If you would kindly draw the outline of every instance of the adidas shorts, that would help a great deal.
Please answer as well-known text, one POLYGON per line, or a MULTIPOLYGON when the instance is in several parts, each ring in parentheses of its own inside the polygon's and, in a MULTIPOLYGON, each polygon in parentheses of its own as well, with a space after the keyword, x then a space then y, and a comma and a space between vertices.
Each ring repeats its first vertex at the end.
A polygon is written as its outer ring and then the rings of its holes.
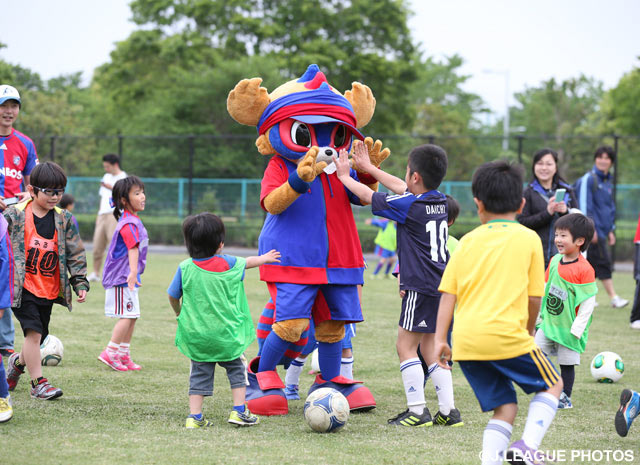
POLYGON ((438 309, 440 298, 439 296, 430 296, 411 290, 406 290, 405 295, 402 301, 402 309, 399 322, 399 326, 408 331, 424 333, 435 333, 438 309))
POLYGON ((132 291, 126 286, 120 286, 106 289, 105 306, 105 314, 107 317, 122 318, 140 318, 140 309, 138 295, 138 288, 136 288, 132 291))

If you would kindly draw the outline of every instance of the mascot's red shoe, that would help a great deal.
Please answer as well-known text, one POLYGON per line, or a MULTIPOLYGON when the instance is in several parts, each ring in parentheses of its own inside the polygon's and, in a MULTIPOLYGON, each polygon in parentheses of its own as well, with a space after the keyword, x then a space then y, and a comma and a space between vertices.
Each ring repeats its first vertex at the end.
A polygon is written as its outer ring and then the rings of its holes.
POLYGON ((288 405, 284 390, 284 384, 275 370, 256 373, 259 363, 259 357, 252 359, 247 368, 247 373, 249 384, 246 389, 246 398, 249 410, 253 413, 265 416, 280 415, 284 415, 288 414, 288 405))
POLYGON ((342 376, 337 376, 326 382, 319 374, 307 393, 310 394, 317 389, 325 387, 334 388, 344 395, 349 403, 350 411, 364 412, 375 408, 376 404, 375 400, 368 388, 364 386, 361 382, 349 379, 342 376))

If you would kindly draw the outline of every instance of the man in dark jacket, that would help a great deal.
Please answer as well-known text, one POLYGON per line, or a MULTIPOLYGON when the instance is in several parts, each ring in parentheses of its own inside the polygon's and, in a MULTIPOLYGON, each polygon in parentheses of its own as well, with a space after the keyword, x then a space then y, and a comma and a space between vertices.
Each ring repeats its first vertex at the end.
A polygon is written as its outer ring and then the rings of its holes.
POLYGON ((593 267, 597 278, 601 280, 606 291, 611 299, 611 305, 615 308, 621 308, 628 305, 629 301, 618 296, 615 291, 612 279, 612 264, 607 245, 614 246, 616 239, 614 231, 615 227, 615 205, 612 193, 611 175, 610 170, 615 162, 616 153, 611 146, 601 146, 596 151, 594 157, 594 165, 591 170, 576 182, 576 190, 581 210, 594 221, 596 232, 587 253, 587 258, 593 267))

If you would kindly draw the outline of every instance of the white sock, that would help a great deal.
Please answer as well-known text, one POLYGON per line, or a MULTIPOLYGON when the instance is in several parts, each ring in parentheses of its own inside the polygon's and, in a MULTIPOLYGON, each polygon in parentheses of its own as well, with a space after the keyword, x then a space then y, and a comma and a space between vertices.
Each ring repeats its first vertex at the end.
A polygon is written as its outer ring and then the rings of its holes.
POLYGON ((305 364, 306 358, 297 357, 296 359, 292 361, 286 371, 285 378, 285 385, 299 385, 299 380, 305 364))
POLYGON ((442 369, 436 362, 428 367, 429 374, 434 384, 434 386, 438 399, 440 413, 447 416, 454 407, 455 409, 451 370, 442 369))
POLYGON ((352 357, 343 357, 341 360, 341 365, 340 374, 344 377, 349 379, 353 379, 353 366, 354 358, 352 357))
POLYGON ((112 342, 114 341, 109 341, 109 342, 106 349, 110 356, 116 355, 119 350, 120 346, 120 344, 112 342))
POLYGON ((528 447, 537 450, 540 446, 541 442, 556 414, 558 403, 558 398, 549 393, 539 392, 534 396, 529 405, 528 415, 522 438, 528 447))
POLYGON ((119 355, 124 356, 129 356, 130 354, 130 343, 121 343, 118 351, 119 355))
POLYGON ((484 431, 483 438, 482 461, 482 465, 503 465, 503 453, 508 447, 512 431, 512 425, 504 421, 495 419, 491 419, 488 423, 484 431))
POLYGON ((407 401, 407 405, 410 411, 416 414, 420 415, 424 412, 424 408, 426 404, 424 392, 424 374, 420 360, 418 357, 409 359, 401 363, 400 368, 407 401))

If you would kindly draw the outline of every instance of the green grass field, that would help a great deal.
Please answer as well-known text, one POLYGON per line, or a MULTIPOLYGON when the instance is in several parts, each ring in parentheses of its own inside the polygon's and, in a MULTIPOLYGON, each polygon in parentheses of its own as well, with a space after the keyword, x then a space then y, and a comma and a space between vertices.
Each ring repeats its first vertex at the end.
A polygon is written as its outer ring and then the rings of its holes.
MULTIPOLYGON (((400 304, 394 280, 368 280, 363 293, 363 305, 366 321, 359 325, 354 347, 356 379, 364 380, 375 396, 379 407, 371 412, 351 415, 345 429, 335 434, 314 434, 302 417, 303 400, 291 402, 289 416, 261 418, 260 426, 238 429, 226 423, 231 405, 231 395, 224 369, 217 369, 214 397, 205 399, 204 413, 216 426, 205 430, 185 430, 189 362, 174 346, 176 319, 167 302, 166 289, 182 256, 151 254, 140 292, 142 315, 131 343, 134 360, 144 366, 142 372, 114 372, 96 359, 109 339, 114 322, 103 315, 104 290, 96 283, 85 304, 77 304, 71 314, 61 307, 54 308, 50 331, 65 343, 64 361, 58 367, 44 367, 44 375, 65 392, 63 397, 53 402, 30 399, 27 375, 22 378, 13 394, 14 418, 0 427, 4 445, 0 449, 0 464, 208 464, 212 463, 381 464, 478 464, 483 432, 490 415, 481 413, 476 399, 459 369, 453 369, 456 402, 466 425, 460 429, 387 427, 386 420, 406 408, 394 343, 400 304)), ((618 437, 612 424, 622 387, 640 389, 640 332, 629 329, 629 309, 612 309, 601 289, 587 348, 576 374, 572 410, 559 411, 543 443, 542 449, 566 451, 565 463, 620 463, 595 454, 592 461, 583 457, 571 461, 571 450, 630 451, 634 460, 621 463, 640 463, 640 423, 633 428, 627 438, 618 437), (619 353, 625 362, 626 372, 621 382, 610 386, 592 381, 588 365, 595 354, 606 349, 619 353)), ((255 323, 268 297, 265 284, 258 280, 258 270, 247 270, 245 285, 255 323)), ((619 294, 630 299, 635 288, 630 273, 617 273, 615 281, 619 294)), ((522 434, 529 398, 519 391, 521 409, 513 432, 515 440, 522 434)), ((437 399, 431 383, 426 384, 427 405, 433 414, 437 411, 437 399)), ((306 367, 301 379, 301 392, 305 392, 313 380, 306 367)), ((15 345, 20 349, 23 337, 18 326, 15 345)), ((248 358, 257 354, 256 342, 247 351, 248 358)))

